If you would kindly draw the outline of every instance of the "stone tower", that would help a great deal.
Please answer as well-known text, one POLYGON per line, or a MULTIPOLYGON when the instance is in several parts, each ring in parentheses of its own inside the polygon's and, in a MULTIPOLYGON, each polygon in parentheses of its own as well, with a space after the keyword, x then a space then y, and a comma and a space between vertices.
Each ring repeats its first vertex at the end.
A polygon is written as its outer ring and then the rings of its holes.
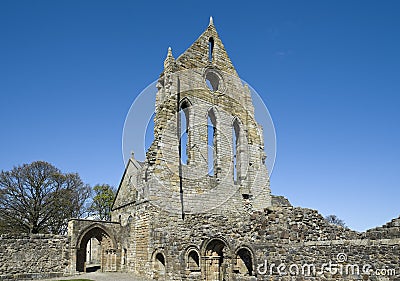
MULTIPOLYGON (((219 274, 223 267, 220 258, 224 255, 224 267, 233 266, 233 259, 228 252, 228 242, 224 242, 222 237, 215 240, 209 239, 203 249, 199 246, 205 234, 199 231, 196 244, 189 243, 188 233, 198 225, 207 224, 211 217, 217 218, 217 225, 208 236, 212 237, 221 231, 222 225, 231 220, 249 220, 251 214, 271 206, 271 198, 268 173, 264 162, 265 158, 262 128, 255 120, 251 94, 248 86, 242 82, 235 69, 216 30, 211 17, 208 27, 200 36, 182 55, 175 59, 170 47, 164 62, 164 68, 158 80, 155 99, 154 140, 147 152, 145 161, 141 163, 133 158, 129 161, 113 207, 112 220, 129 228, 130 238, 124 242, 127 255, 125 259, 133 262, 127 270, 158 278, 168 272, 167 257, 170 265, 176 269, 174 274, 188 276, 193 279, 202 278, 215 281, 213 274, 219 274), (187 257, 183 263, 192 263, 187 273, 181 271, 189 265, 183 265, 179 258, 182 254, 187 255, 192 254, 192 258, 187 257), (193 250, 180 252, 169 247, 177 243, 193 250), (198 260, 207 257, 208 262, 204 264, 198 260)), ((250 250, 242 248, 244 255, 250 256, 250 250)))
POLYGON ((243 206, 259 210, 271 205, 268 173, 264 162, 265 158, 262 129, 255 119, 251 95, 248 87, 242 83, 228 55, 211 19, 210 24, 200 37, 180 56, 175 60, 170 47, 164 63, 164 69, 158 80, 155 101, 154 140, 147 153, 139 181, 136 186, 143 186, 137 190, 139 200, 145 199, 162 208, 182 215, 208 211, 215 208, 232 211, 241 210, 243 206))
POLYGON ((112 222, 96 222, 77 220, 71 222, 69 228, 75 248, 71 254, 74 258, 72 270, 85 271, 85 242, 95 237, 102 246, 101 257, 101 270, 106 271, 128 271, 159 280, 232 280, 234 274, 250 276, 254 274, 254 251, 249 248, 251 237, 246 237, 242 229, 235 225, 244 221, 250 223, 252 214, 272 206, 268 172, 265 163, 264 142, 262 128, 255 120, 252 99, 249 87, 242 82, 235 69, 216 30, 211 17, 208 27, 200 36, 182 55, 175 59, 170 47, 164 62, 164 68, 157 81, 155 97, 154 140, 148 150, 144 162, 138 161, 132 156, 127 165, 112 208, 112 222), (233 230, 244 235, 236 241, 231 239, 233 230))

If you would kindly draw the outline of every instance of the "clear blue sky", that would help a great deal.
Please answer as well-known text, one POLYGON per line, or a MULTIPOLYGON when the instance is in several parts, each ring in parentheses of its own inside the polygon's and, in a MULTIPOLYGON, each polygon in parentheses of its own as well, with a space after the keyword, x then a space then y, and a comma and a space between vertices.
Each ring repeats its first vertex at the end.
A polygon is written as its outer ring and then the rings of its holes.
POLYGON ((336 214, 352 228, 360 230, 383 224, 400 214, 400 191, 398 178, 400 173, 400 30, 400 1, 262 1, 261 5, 253 2, 169 1, 90 1, 13 1, 1 0, 0 5, 0 116, 1 125, 0 169, 9 170, 15 165, 43 159, 68 172, 77 172, 89 184, 106 183, 117 186, 124 169, 121 147, 122 131, 126 115, 133 100, 145 87, 156 79, 161 71, 168 46, 172 47, 176 58, 206 29, 210 14, 240 76, 252 85, 263 98, 274 120, 277 136, 277 159, 271 179, 272 192, 289 198, 294 205, 318 209, 323 215, 336 214))

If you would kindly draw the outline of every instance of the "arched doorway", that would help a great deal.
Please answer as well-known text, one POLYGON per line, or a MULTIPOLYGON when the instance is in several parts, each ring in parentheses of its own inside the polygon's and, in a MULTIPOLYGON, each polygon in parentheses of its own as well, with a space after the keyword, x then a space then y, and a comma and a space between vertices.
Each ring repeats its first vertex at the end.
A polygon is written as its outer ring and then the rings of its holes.
POLYGON ((89 227, 86 231, 85 230, 78 241, 76 255, 76 270, 80 272, 84 272, 89 271, 97 267, 102 271, 117 271, 120 260, 120 256, 117 250, 116 244, 106 230, 98 226, 89 227), (93 266, 89 263, 94 262, 99 262, 93 266))
POLYGON ((229 251, 228 247, 225 242, 220 239, 213 239, 206 245, 205 254, 203 259, 205 268, 205 280, 210 281, 224 281, 229 280, 229 251))
POLYGON ((153 279, 156 280, 165 280, 166 270, 166 263, 164 254, 160 252, 155 252, 153 255, 153 261, 152 259, 153 267, 153 279))

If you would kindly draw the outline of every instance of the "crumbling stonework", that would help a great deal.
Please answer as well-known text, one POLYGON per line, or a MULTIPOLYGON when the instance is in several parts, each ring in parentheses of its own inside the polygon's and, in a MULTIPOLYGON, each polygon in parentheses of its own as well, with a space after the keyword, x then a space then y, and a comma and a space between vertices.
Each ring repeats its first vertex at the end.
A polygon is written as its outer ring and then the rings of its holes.
POLYGON ((22 236, 2 235, 0 238, 0 280, 16 280, 38 278, 47 278, 61 276, 66 273, 69 263, 69 245, 68 238, 64 236, 46 235, 38 234, 30 236, 22 236))
MULTIPOLYGON (((146 219, 147 247, 142 248, 141 259, 132 260, 125 269, 156 279, 181 280, 289 280, 289 277, 322 280, 335 280, 339 279, 350 280, 387 280, 381 277, 392 279, 400 274, 399 261, 399 237, 398 220, 378 229, 360 233, 345 228, 330 224, 315 210, 287 206, 269 207, 262 211, 256 211, 250 214, 242 213, 209 212, 208 214, 188 214, 183 221, 179 216, 172 216, 168 213, 149 204, 148 209, 136 212, 136 221, 141 223, 143 215, 146 219), (165 262, 161 271, 156 265, 159 261, 155 258, 158 253, 163 255, 165 262), (319 274, 323 269, 327 269, 329 264, 336 264, 337 274, 331 274, 334 270, 319 274), (384 270, 386 276, 377 276, 377 270, 384 270), (279 274, 278 265, 283 265, 287 268, 279 274), (337 262, 341 254, 347 258, 341 262, 337 262), (290 277, 289 270, 290 265, 294 274, 290 277), (369 273, 363 273, 365 265, 369 273), (153 218, 149 222, 148 217, 153 218)), ((133 222, 129 227, 133 227, 137 223, 133 222)), ((123 247, 131 248, 128 243, 123 247)))

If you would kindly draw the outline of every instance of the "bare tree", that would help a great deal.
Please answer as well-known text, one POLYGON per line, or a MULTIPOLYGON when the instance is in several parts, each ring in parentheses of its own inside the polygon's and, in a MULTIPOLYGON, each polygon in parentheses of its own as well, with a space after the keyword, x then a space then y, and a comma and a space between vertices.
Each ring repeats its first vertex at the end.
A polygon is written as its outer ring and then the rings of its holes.
POLYGON ((329 215, 325 217, 325 220, 332 224, 344 227, 346 227, 346 225, 344 221, 340 219, 335 215, 329 215))
POLYGON ((30 164, 25 164, 15 167, 9 171, 1 171, 0 176, 0 232, 27 233, 31 234, 40 233, 64 234, 66 232, 67 220, 73 217, 81 217, 85 210, 84 205, 90 194, 90 186, 83 183, 78 174, 74 173, 63 173, 58 169, 49 163, 41 161, 37 161, 30 164))

